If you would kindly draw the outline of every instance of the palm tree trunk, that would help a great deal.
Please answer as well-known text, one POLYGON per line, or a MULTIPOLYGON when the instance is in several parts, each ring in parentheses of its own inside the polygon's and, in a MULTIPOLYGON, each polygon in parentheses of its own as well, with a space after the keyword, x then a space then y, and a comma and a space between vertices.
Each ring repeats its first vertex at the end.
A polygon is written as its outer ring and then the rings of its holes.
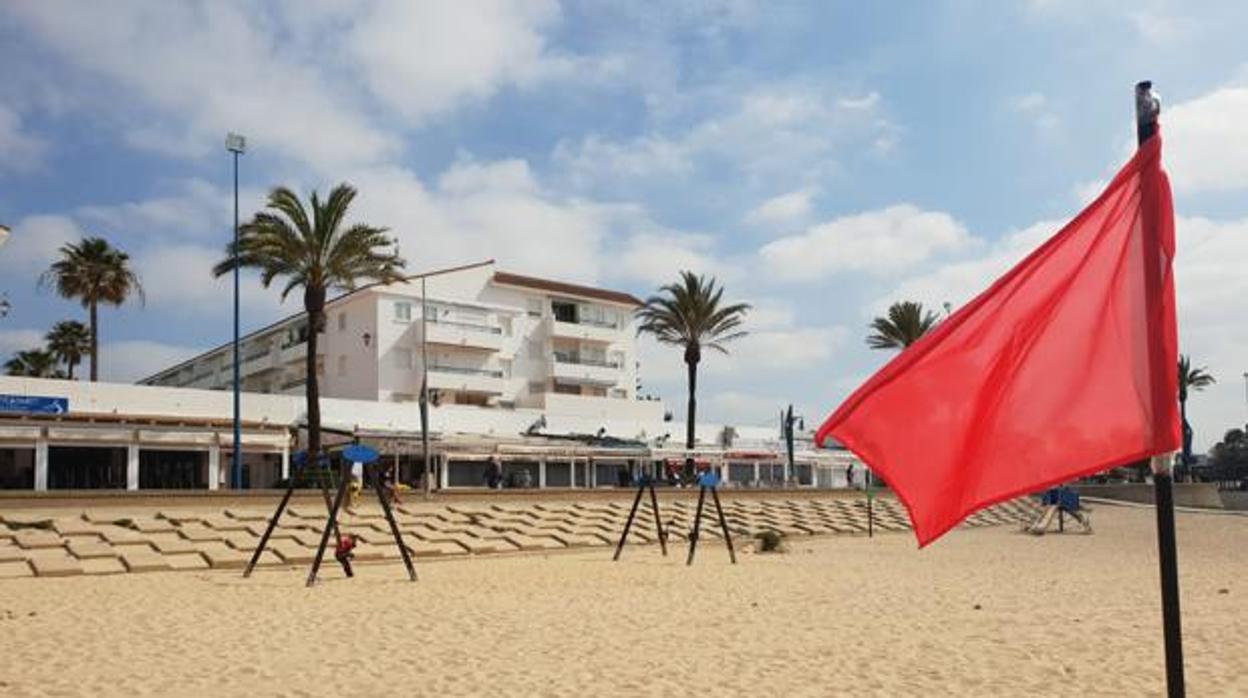
POLYGON ((89 303, 90 345, 90 382, 98 382, 98 309, 96 299, 91 299, 89 303))
MULTIPOLYGON (((695 445, 696 402, 697 360, 687 360, 688 386, 688 396, 686 442, 685 446, 687 451, 692 451, 695 445)), ((691 452, 686 456, 685 471, 686 478, 692 478, 696 470, 693 456, 691 452)))
POLYGON ((74 374, 75 362, 66 360, 67 368, 67 379, 71 381, 74 380, 74 374))
POLYGON ((319 377, 317 373, 317 353, 319 334, 324 324, 324 306, 326 291, 322 288, 314 288, 310 287, 305 289, 305 307, 308 317, 307 355, 305 360, 306 378, 305 386, 308 436, 308 462, 313 464, 321 449, 321 418, 319 406, 319 377))
POLYGON ((1191 456, 1191 442, 1192 436, 1190 426, 1186 417, 1186 397, 1182 396, 1180 400, 1181 422, 1181 435, 1182 437, 1181 460, 1182 471, 1185 475, 1191 456))

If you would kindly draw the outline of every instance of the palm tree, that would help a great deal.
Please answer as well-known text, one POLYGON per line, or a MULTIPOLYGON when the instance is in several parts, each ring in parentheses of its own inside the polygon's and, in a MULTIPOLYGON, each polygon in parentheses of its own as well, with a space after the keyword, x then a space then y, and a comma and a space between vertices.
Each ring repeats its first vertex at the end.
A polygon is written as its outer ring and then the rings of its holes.
MULTIPOLYGON (((703 276, 682 270, 680 282, 663 286, 659 290, 659 295, 651 296, 635 314, 640 321, 638 334, 649 333, 661 343, 683 347, 688 377, 688 408, 687 412, 686 449, 693 450, 695 443, 695 430, 697 369, 704 347, 727 353, 723 343, 745 336, 746 332, 739 329, 750 306, 743 303, 721 305, 723 290, 712 277, 708 282, 703 276)), ((686 476, 691 476, 695 470, 691 453, 686 460, 686 476)))
POLYGON ((1186 402, 1190 391, 1200 391, 1216 382, 1212 375, 1203 367, 1193 368, 1188 355, 1180 355, 1178 366, 1178 383, 1183 435, 1182 463, 1185 467, 1191 463, 1191 447, 1193 431, 1186 417, 1186 402))
POLYGON ((135 292, 143 302, 144 294, 139 279, 129 266, 129 256, 99 237, 88 237, 75 244, 64 245, 60 249, 61 256, 40 278, 40 285, 55 285, 57 291, 62 297, 79 300, 89 311, 90 347, 90 381, 98 381, 98 304, 103 303, 119 307, 135 292))
POLYGON ((59 362, 65 363, 67 370, 67 379, 74 380, 74 368, 91 349, 91 334, 88 328, 80 322, 71 320, 57 322, 46 336, 47 348, 59 362))
POLYGON ((867 343, 871 349, 903 349, 910 346, 934 327, 940 320, 933 311, 924 311, 921 303, 910 301, 903 301, 892 304, 888 311, 888 317, 876 317, 869 326, 874 332, 867 337, 867 343))
POLYGON ((346 214, 357 193, 350 185, 343 183, 334 188, 323 202, 314 190, 307 209, 295 193, 284 187, 275 188, 269 193, 267 208, 241 227, 238 248, 231 242, 227 247, 227 256, 213 268, 213 274, 219 277, 234 270, 235 266, 261 269, 261 281, 266 288, 279 276, 286 280, 280 296, 284 299, 295 289, 303 288, 304 308, 308 316, 307 356, 305 362, 309 463, 320 451, 319 383, 317 373, 317 339, 325 327, 325 301, 329 289, 352 290, 360 280, 390 283, 405 279, 400 271, 406 264, 396 253, 385 250, 396 242, 386 235, 387 229, 364 224, 344 225, 346 214))
POLYGON ((42 349, 30 349, 32 350, 21 351, 14 355, 4 366, 7 375, 12 376, 46 378, 63 378, 64 376, 57 365, 58 361, 52 352, 42 349))

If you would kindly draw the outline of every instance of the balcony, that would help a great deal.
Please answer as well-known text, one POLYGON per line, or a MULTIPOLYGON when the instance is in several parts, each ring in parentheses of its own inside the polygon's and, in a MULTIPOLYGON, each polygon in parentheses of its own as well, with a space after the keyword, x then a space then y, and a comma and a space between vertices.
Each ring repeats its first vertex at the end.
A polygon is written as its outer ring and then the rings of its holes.
POLYGON ((552 377, 563 383, 609 386, 617 385, 621 378, 621 367, 618 363, 600 360, 557 351, 551 359, 550 370, 552 377))
POLYGON ((283 344, 280 353, 280 363, 284 365, 303 360, 307 355, 307 351, 308 345, 306 340, 300 342, 291 344, 283 344))
POLYGON ((500 327, 483 324, 444 320, 431 320, 425 325, 427 341, 431 344, 451 346, 489 351, 499 351, 502 346, 502 331, 500 327))
POLYGON ((502 371, 490 369, 483 369, 430 365, 428 374, 429 388, 432 389, 496 395, 502 395, 505 383, 502 371))
POLYGON ((623 337, 621 328, 616 325, 607 323, 597 323, 585 320, 577 322, 567 322, 549 318, 546 321, 548 331, 552 337, 608 344, 621 341, 623 337))
POLYGON ((273 354, 270 348, 266 347, 262 350, 252 350, 243 354, 241 368, 241 374, 248 376, 279 368, 272 360, 273 354))
POLYGON ((303 389, 306 385, 307 381, 305 376, 301 376, 288 379, 280 384, 279 389, 280 391, 284 391, 296 389, 303 389))

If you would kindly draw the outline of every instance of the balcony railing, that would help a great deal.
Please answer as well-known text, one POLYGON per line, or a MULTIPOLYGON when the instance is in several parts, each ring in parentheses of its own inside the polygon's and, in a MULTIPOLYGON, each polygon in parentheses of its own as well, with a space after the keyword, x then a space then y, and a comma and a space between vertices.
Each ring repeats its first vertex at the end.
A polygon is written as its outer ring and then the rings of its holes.
POLYGON ((610 321, 600 320, 588 318, 579 318, 577 324, 587 325, 597 327, 609 329, 619 329, 618 323, 610 321))
POLYGON ((619 369, 621 365, 617 362, 595 359, 562 352, 554 352, 555 361, 559 363, 599 367, 613 369, 619 369))
POLYGON ((442 325, 470 331, 492 334, 501 335, 502 331, 500 327, 496 327, 474 323, 440 319, 434 317, 430 317, 429 322, 434 325, 442 325))
POLYGON ((244 353, 243 358, 244 363, 269 356, 271 352, 271 348, 267 345, 261 349, 257 348, 244 353))
POLYGON ((283 390, 287 390, 306 385, 306 377, 302 377, 300 378, 292 379, 282 383, 280 389, 283 390))
POLYGON ((435 372, 462 375, 467 375, 480 376, 503 379, 503 372, 500 370, 469 368, 448 366, 430 365, 429 370, 435 372))
POLYGON ((589 318, 577 317, 571 317, 567 315, 554 315, 555 321, 562 323, 576 325, 583 325, 615 330, 620 328, 618 323, 614 322, 589 318))

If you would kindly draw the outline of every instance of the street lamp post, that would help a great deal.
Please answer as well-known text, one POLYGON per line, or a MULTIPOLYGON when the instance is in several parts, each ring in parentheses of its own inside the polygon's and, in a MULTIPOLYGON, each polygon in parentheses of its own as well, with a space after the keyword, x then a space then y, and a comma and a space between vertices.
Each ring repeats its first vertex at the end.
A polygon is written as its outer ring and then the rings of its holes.
POLYGON ((231 489, 242 489, 241 414, 240 387, 240 290, 239 239, 238 170, 239 156, 245 152, 246 143, 243 136, 230 132, 226 138, 226 149, 233 154, 234 206, 233 284, 234 288, 233 307, 233 457, 231 479, 231 489))
MULTIPOLYGON (((6 317, 11 308, 11 306, 6 296, 0 294, 0 318, 6 317)), ((5 225, 0 225, 0 247, 3 247, 8 238, 11 230, 5 225)))
POLYGON ((1245 393, 1246 407, 1248 407, 1248 372, 1243 372, 1243 376, 1245 380, 1245 393))

